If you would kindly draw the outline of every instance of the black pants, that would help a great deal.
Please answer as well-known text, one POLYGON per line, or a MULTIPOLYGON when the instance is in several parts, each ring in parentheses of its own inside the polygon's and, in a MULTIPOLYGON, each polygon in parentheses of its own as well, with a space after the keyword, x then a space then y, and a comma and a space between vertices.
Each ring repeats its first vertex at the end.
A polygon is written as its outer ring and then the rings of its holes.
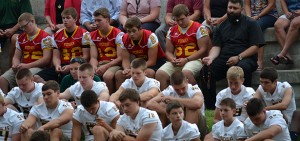
MULTIPOLYGON (((210 84, 200 84, 203 92, 205 103, 207 109, 215 109, 216 95, 216 81, 222 80, 222 79, 226 78, 226 73, 230 66, 227 66, 226 63, 229 58, 227 57, 217 57, 209 67, 211 75, 209 81, 206 81, 210 84)), ((244 79, 245 77, 244 85, 251 88, 252 74, 257 68, 257 63, 256 59, 250 58, 244 58, 244 59, 240 61, 235 65, 242 68, 244 72, 244 79)))

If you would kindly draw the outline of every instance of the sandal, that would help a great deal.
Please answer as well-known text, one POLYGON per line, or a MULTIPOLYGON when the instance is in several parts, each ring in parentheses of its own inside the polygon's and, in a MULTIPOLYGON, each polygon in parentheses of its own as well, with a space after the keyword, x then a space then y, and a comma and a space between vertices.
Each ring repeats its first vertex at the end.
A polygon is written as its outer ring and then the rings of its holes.
POLYGON ((280 59, 277 55, 271 58, 270 57, 270 61, 275 65, 278 65, 280 63, 280 59))
POLYGON ((263 69, 263 67, 262 66, 258 66, 257 71, 262 71, 263 69))
POLYGON ((282 64, 287 64, 285 65, 292 64, 293 64, 293 62, 289 57, 285 56, 283 56, 282 64))
POLYGON ((271 58, 270 57, 270 61, 275 65, 282 64, 288 65, 289 64, 293 64, 293 62, 289 57, 285 56, 284 55, 281 59, 280 57, 276 55, 277 56, 275 56, 271 58))

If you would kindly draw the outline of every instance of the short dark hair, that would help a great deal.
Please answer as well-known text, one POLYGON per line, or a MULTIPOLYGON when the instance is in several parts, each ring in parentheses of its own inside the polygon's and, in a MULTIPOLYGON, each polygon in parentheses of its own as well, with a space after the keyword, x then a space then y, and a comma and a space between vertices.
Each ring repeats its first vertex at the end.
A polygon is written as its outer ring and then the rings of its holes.
POLYGON ((79 68, 79 71, 83 71, 88 70, 89 75, 94 75, 93 65, 92 67, 92 65, 88 63, 86 63, 82 64, 79 68))
POLYGON ((23 69, 18 70, 16 74, 16 79, 18 80, 22 79, 26 77, 31 78, 33 77, 33 75, 30 70, 26 68, 21 68, 23 69))
POLYGON ((77 63, 82 64, 86 63, 86 60, 84 58, 80 57, 77 57, 73 58, 70 60, 70 64, 77 63))
POLYGON ((243 0, 230 0, 227 2, 230 2, 234 4, 238 4, 237 3, 241 5, 242 8, 243 6, 243 0))
POLYGON ((171 73, 170 80, 170 84, 173 85, 181 85, 185 80, 186 82, 186 76, 180 71, 175 71, 172 75, 171 73))
POLYGON ((141 27, 141 22, 139 18, 137 17, 130 17, 132 18, 128 18, 125 24, 125 27, 126 29, 129 28, 137 27, 139 30, 141 27))
POLYGON ((78 14, 75 8, 71 7, 64 9, 61 14, 62 16, 65 15, 66 16, 67 15, 71 15, 72 18, 77 20, 78 16, 78 14))
POLYGON ((168 102, 166 106, 166 113, 169 114, 170 114, 171 110, 173 109, 182 108, 183 110, 183 108, 182 104, 178 101, 177 100, 173 100, 169 102, 168 102))
POLYGON ((60 87, 58 83, 57 82, 53 80, 50 80, 46 82, 42 87, 42 91, 45 91, 51 89, 55 92, 60 91, 60 87))
POLYGON ((35 131, 31 136, 29 140, 30 141, 50 141, 50 134, 46 131, 41 131, 37 130, 39 131, 35 131))
POLYGON ((141 68, 142 70, 146 70, 147 69, 147 65, 145 60, 142 58, 135 58, 131 63, 131 68, 136 68, 134 69, 142 67, 141 68))
POLYGON ((94 17, 101 16, 104 18, 109 18, 110 20, 110 14, 108 9, 106 8, 100 8, 96 10, 93 14, 94 17))
POLYGON ((273 81, 277 80, 278 76, 277 70, 275 68, 269 67, 267 67, 263 69, 260 74, 260 78, 268 79, 272 81, 270 82, 275 82, 273 81))
POLYGON ((251 98, 248 102, 246 108, 246 109, 248 116, 252 117, 258 115, 260 113, 264 110, 265 106, 262 100, 257 98, 251 98))
POLYGON ((126 89, 122 91, 119 97, 119 101, 122 102, 123 102, 128 99, 132 100, 131 101, 140 103, 140 94, 135 89, 127 88, 126 89))
POLYGON ((97 94, 92 90, 84 90, 82 94, 81 93, 80 101, 83 107, 88 108, 92 106, 93 104, 97 104, 98 100, 97 101, 98 97, 97 94))
POLYGON ((232 109, 236 109, 236 104, 234 100, 230 98, 226 98, 222 100, 219 105, 222 106, 220 105, 225 106, 227 106, 231 108, 232 109))
POLYGON ((190 15, 189 14, 189 10, 187 6, 183 4, 178 4, 173 8, 172 13, 172 14, 174 17, 178 17, 182 15, 182 14, 186 16, 190 15))

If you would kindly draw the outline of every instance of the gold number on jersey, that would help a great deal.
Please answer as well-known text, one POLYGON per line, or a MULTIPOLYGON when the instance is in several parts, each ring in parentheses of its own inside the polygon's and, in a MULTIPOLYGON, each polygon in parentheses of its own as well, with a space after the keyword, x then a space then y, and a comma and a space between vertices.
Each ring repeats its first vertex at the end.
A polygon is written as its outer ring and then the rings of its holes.
POLYGON ((63 49, 63 60, 70 60, 71 58, 80 57, 76 55, 79 54, 83 53, 82 52, 82 48, 80 47, 73 47, 71 50, 71 52, 68 52, 68 49, 63 49))
POLYGON ((106 56, 107 57, 116 57, 117 55, 116 49, 112 47, 106 47, 103 53, 102 54, 101 49, 98 48, 98 51, 100 55, 100 57, 106 56))
MULTIPOLYGON (((42 58, 43 54, 41 51, 35 51, 31 53, 32 55, 31 54, 31 59, 37 60, 42 58)), ((24 53, 23 58, 26 59, 30 57, 30 53, 26 51, 25 52, 24 50, 23 55, 24 53)))
MULTIPOLYGON (((184 56, 190 56, 196 52, 197 52, 196 48, 195 50, 196 44, 192 43, 189 43, 184 49, 184 56)), ((181 56, 183 53, 182 47, 177 47, 176 50, 176 56, 181 56)))

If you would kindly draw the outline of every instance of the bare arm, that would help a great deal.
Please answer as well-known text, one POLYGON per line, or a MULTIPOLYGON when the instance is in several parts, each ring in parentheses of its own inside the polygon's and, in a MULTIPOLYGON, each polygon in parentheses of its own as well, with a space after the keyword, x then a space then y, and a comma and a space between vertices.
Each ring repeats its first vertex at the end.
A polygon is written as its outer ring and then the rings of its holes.
POLYGON ((73 121, 72 134, 72 141, 80 141, 81 136, 81 132, 82 124, 75 119, 73 117, 72 123, 73 121))
POLYGON ((92 45, 90 49, 90 54, 91 56, 90 63, 96 71, 97 68, 98 66, 98 51, 95 45, 92 45))
POLYGON ((50 130, 56 128, 58 128, 63 125, 67 123, 72 120, 74 110, 72 109, 66 109, 61 115, 61 116, 57 118, 50 121, 42 126, 44 129, 45 130, 50 130))
POLYGON ((102 101, 109 101, 109 97, 110 97, 108 89, 106 89, 102 91, 101 92, 99 95, 98 99, 102 101))
POLYGON ((125 49, 123 49, 121 55, 122 53, 122 64, 124 71, 126 69, 130 69, 130 53, 125 49))
POLYGON ((159 92, 159 89, 155 87, 154 87, 149 90, 140 94, 140 98, 142 102, 145 102, 157 96, 159 92))
POLYGON ((12 62, 12 68, 16 67, 19 63, 20 65, 20 61, 22 56, 22 51, 18 49, 15 49, 15 51, 12 62))
POLYGON ((206 20, 211 21, 211 15, 210 4, 210 0, 204 0, 204 6, 203 7, 204 15, 206 19, 206 20))
POLYGON ((183 106, 189 109, 196 110, 196 109, 200 109, 202 107, 203 103, 202 93, 199 92, 197 93, 191 98, 174 98, 174 100, 176 100, 180 102, 182 105, 183 103, 183 106))
POLYGON ((292 99, 293 93, 292 88, 288 88, 284 93, 284 94, 283 98, 281 102, 274 105, 268 106, 267 105, 266 110, 286 110, 288 107, 292 99))
POLYGON ((59 49, 53 49, 53 64, 56 69, 58 66, 61 66, 61 54, 59 49))
POLYGON ((251 15, 251 1, 249 0, 245 0, 244 2, 245 6, 244 9, 245 7, 245 12, 248 17, 251 17, 252 13, 251 15))
POLYGON ((23 123, 20 128, 20 132, 23 133, 25 132, 30 128, 36 123, 37 119, 34 115, 30 114, 29 114, 25 121, 23 123))
POLYGON ((282 128, 278 125, 273 125, 271 126, 267 129, 259 132, 259 133, 255 135, 250 138, 249 138, 244 141, 256 141, 260 140, 271 139, 282 131, 282 128))
POLYGON ((160 11, 160 7, 153 7, 155 8, 151 8, 150 13, 150 14, 140 19, 142 23, 151 22, 155 21, 159 16, 160 11))
POLYGON ((148 68, 149 67, 150 67, 155 65, 157 60, 158 49, 158 45, 154 47, 148 49, 148 59, 146 63, 148 68))
POLYGON ((125 141, 144 141, 149 140, 156 127, 157 125, 158 127, 157 123, 151 123, 144 125, 139 132, 136 138, 134 138, 130 136, 126 135, 125 138, 122 139, 125 141))
POLYGON ((43 49, 43 57, 40 59, 28 64, 30 68, 41 67, 47 66, 51 61, 52 51, 52 49, 43 49))
POLYGON ((194 10, 194 13, 192 15, 188 16, 190 20, 197 21, 200 19, 201 12, 199 11, 201 10, 194 10))
POLYGON ((286 15, 289 15, 290 11, 289 13, 287 5, 286 3, 286 0, 280 0, 281 7, 283 11, 286 15))
POLYGON ((276 8, 276 4, 275 0, 268 0, 268 4, 267 7, 264 8, 258 16, 258 18, 262 17, 262 16, 266 15, 272 10, 275 8, 276 8))
POLYGON ((199 49, 197 52, 188 57, 189 60, 195 60, 205 57, 206 54, 209 48, 210 40, 209 36, 207 36, 209 35, 205 36, 197 40, 197 42, 199 49))
POLYGON ((122 9, 120 9, 119 22, 124 26, 128 18, 127 15, 127 11, 122 9))
POLYGON ((166 13, 165 19, 165 23, 170 26, 174 26, 176 23, 172 18, 172 13, 166 13))
POLYGON ((221 120, 222 120, 221 116, 220 115, 220 109, 216 107, 215 109, 214 116, 214 123, 216 123, 220 121, 221 120))
POLYGON ((256 92, 253 97, 254 98, 262 99, 262 96, 259 90, 257 88, 256 92))
POLYGON ((153 98, 148 102, 146 107, 151 110, 153 110, 157 112, 158 113, 166 113, 165 107, 163 107, 161 103, 162 103, 162 99, 163 95, 164 94, 160 93, 155 97, 153 98))
POLYGON ((69 100, 72 96, 70 91, 68 87, 63 93, 60 93, 59 98, 60 99, 64 99, 69 100))
POLYGON ((254 46, 256 45, 252 46, 247 49, 241 53, 239 54, 242 58, 246 58, 254 55, 257 54, 258 50, 258 46, 254 46))
POLYGON ((166 57, 169 62, 173 62, 173 60, 177 57, 174 56, 174 52, 175 48, 170 39, 166 38, 166 57))
POLYGON ((21 139, 21 133, 16 133, 18 134, 13 134, 12 136, 12 140, 10 141, 20 141, 21 139))
MULTIPOLYGON (((123 87, 120 87, 116 92, 111 95, 109 100, 110 102, 114 102, 118 101, 119 97, 121 93, 124 89, 123 87)), ((116 105, 119 106, 121 105, 116 105)))
POLYGON ((90 48, 82 48, 83 55, 82 58, 83 58, 87 61, 89 61, 90 57, 90 48))

